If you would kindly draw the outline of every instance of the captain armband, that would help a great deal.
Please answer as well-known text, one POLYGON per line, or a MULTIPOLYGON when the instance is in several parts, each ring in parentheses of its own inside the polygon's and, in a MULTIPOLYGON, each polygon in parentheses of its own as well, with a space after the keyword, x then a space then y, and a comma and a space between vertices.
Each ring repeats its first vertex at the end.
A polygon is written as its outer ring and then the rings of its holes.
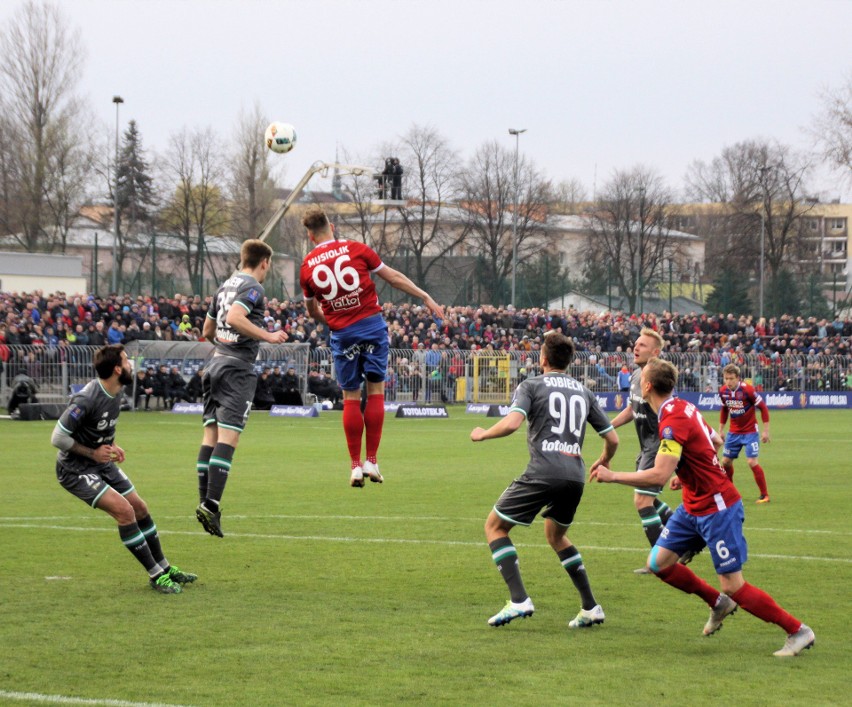
POLYGON ((660 455, 668 455, 679 459, 682 455, 682 445, 674 440, 666 439, 662 439, 657 454, 660 455))

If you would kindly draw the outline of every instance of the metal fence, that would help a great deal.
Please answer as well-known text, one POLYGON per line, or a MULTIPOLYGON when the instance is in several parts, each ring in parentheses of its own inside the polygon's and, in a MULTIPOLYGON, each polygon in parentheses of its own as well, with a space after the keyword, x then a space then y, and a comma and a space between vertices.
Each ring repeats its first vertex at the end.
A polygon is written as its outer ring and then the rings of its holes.
MULTIPOLYGON (((540 372, 537 353, 520 351, 502 352, 460 350, 456 349, 416 350, 391 349, 385 389, 388 401, 507 403, 519 382, 540 372)), ((29 376, 38 386, 38 399, 43 402, 64 402, 74 386, 83 385, 94 376, 92 357, 97 347, 63 344, 57 347, 35 346, 8 346, 0 350, 0 403, 7 405, 11 392, 11 383, 18 374, 29 376)), ((751 354, 733 359, 742 371, 742 377, 751 381, 761 390, 840 391, 852 389, 852 356, 788 355, 768 356, 751 354)), ((126 347, 135 369, 161 366, 176 367, 185 378, 191 377, 214 352, 210 343, 136 341, 126 347)), ((309 377, 320 370, 335 378, 332 354, 326 346, 312 349, 306 344, 286 344, 275 346, 263 344, 254 367, 258 373, 266 366, 294 367, 301 380, 303 400, 307 399, 309 377)), ((568 372, 597 392, 619 391, 619 372, 632 370, 632 354, 578 352, 568 372)), ((664 354, 680 371, 678 389, 686 391, 717 391, 722 382, 722 369, 729 360, 725 357, 701 353, 664 354)))
MULTIPOLYGON (((95 376, 92 362, 97 346, 63 345, 57 347, 35 346, 7 346, 7 355, 0 359, 0 402, 7 407, 16 376, 26 375, 35 382, 37 399, 41 402, 64 402, 72 391, 88 382, 95 376)), ((215 352, 212 344, 199 342, 134 341, 125 347, 135 371, 148 370, 158 371, 160 367, 175 368, 187 382, 215 352)), ((300 378, 302 399, 306 397, 310 347, 306 344, 292 344, 272 345, 262 344, 254 368, 259 375, 263 368, 279 366, 284 370, 293 365, 300 378)), ((128 398, 135 399, 137 379, 134 375, 134 382, 128 394, 128 398)))

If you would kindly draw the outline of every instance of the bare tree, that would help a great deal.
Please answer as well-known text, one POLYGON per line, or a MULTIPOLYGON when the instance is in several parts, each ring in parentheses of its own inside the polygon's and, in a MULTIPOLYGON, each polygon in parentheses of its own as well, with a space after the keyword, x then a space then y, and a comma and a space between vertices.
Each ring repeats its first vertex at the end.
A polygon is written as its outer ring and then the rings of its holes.
POLYGON ((460 160, 457 152, 451 148, 440 132, 434 128, 414 125, 402 139, 400 158, 406 169, 407 204, 400 211, 402 218, 400 245, 409 251, 413 259, 413 267, 409 275, 418 284, 425 287, 431 270, 439 266, 445 256, 449 255, 467 238, 468 228, 447 228, 445 209, 447 205, 458 201, 460 180, 460 160))
MULTIPOLYGON (((354 232, 360 241, 369 245, 379 253, 386 253, 388 232, 385 212, 372 204, 378 186, 371 175, 351 175, 333 177, 333 192, 337 190, 337 195, 349 208, 339 208, 334 217, 338 227, 345 226, 348 233, 354 232)), ((362 165, 378 164, 378 157, 366 158, 351 154, 346 148, 341 148, 338 161, 343 164, 362 165)), ((300 226, 299 238, 304 238, 304 230, 300 226)))
POLYGON ((838 88, 825 88, 821 94, 822 110, 815 118, 811 131, 824 158, 834 167, 841 171, 847 184, 852 184, 852 71, 846 77, 844 83, 838 88))
MULTIPOLYGON (((480 146, 461 175, 461 202, 467 213, 468 246, 482 256, 481 283, 488 301, 495 303, 505 300, 505 284, 513 265, 513 215, 515 195, 515 153, 493 140, 480 146)), ((542 242, 545 232, 542 227, 550 194, 550 184, 527 158, 520 158, 518 166, 517 262, 522 263, 546 246, 542 242)))
POLYGON ((92 194, 95 174, 91 167, 93 163, 96 150, 95 144, 87 132, 80 130, 80 126, 74 123, 63 123, 50 132, 51 145, 47 153, 47 178, 44 197, 45 205, 45 223, 49 224, 50 240, 49 247, 58 249, 62 254, 66 252, 68 234, 76 221, 81 208, 92 194))
POLYGON ((551 208, 554 213, 568 215, 577 215, 581 213, 584 205, 588 198, 588 194, 584 186, 580 180, 573 178, 560 182, 554 189, 551 208))
MULTIPOLYGON (((26 250, 33 251, 56 230, 49 228, 51 220, 56 225, 57 218, 50 218, 46 204, 51 188, 62 188, 63 180, 51 180, 51 170, 63 163, 67 179, 80 168, 67 162, 76 157, 65 138, 75 133, 74 126, 81 122, 80 103, 74 92, 79 80, 85 55, 78 30, 72 30, 57 6, 46 2, 26 0, 0 33, 0 112, 5 133, 0 150, 0 166, 3 170, 4 199, 0 204, 0 222, 7 231, 13 233, 26 250)), ((71 201, 53 193, 53 210, 71 208, 71 201)), ((65 211, 58 220, 64 222, 69 214, 65 211)))
MULTIPOLYGON (((184 261, 191 284, 201 284, 205 265, 205 241, 208 236, 225 236, 230 223, 224 196, 225 170, 214 148, 219 142, 210 127, 204 130, 192 130, 185 129, 169 138, 169 151, 164 158, 165 180, 172 185, 172 193, 161 213, 162 223, 177 236, 182 244, 184 261)), ((219 279, 219 273, 212 272, 214 279, 219 279)))
POLYGON ((753 139, 727 147, 710 164, 695 162, 687 175, 687 191, 696 199, 724 204, 724 217, 715 221, 715 231, 708 239, 707 258, 709 262, 741 264, 745 270, 758 271, 762 229, 766 263, 775 279, 783 267, 796 265, 798 252, 798 237, 801 231, 801 218, 814 207, 806 197, 806 181, 810 168, 806 158, 780 143, 753 139))
POLYGON ((668 208, 672 200, 672 194, 658 174, 646 167, 638 166, 626 171, 616 171, 611 179, 604 185, 593 206, 590 216, 591 227, 588 242, 589 263, 609 273, 610 285, 615 284, 623 296, 627 297, 631 311, 641 311, 643 294, 656 272, 660 271, 664 262, 675 257, 679 251, 677 242, 668 226, 668 208))
POLYGON ((232 230, 235 235, 243 239, 256 237, 273 212, 273 201, 275 197, 275 185, 270 172, 269 151, 261 140, 268 121, 259 104, 255 103, 251 110, 240 112, 234 131, 234 149, 228 161, 229 174, 228 193, 231 203, 232 230))

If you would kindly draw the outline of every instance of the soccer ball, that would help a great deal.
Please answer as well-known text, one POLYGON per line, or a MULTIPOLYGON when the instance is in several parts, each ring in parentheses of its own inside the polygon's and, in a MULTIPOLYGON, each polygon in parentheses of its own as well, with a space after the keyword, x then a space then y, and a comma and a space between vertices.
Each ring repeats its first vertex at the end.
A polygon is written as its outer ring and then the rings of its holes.
POLYGON ((284 154, 290 152, 295 146, 297 138, 294 126, 288 123, 276 122, 272 122, 267 128, 265 132, 265 139, 267 147, 273 152, 280 154, 284 154))

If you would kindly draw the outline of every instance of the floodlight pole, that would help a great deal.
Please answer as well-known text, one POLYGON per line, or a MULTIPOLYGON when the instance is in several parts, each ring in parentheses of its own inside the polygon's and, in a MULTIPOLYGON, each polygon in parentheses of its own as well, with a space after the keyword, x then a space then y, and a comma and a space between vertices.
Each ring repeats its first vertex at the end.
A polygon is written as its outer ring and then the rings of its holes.
POLYGON ((516 137, 516 144, 514 164, 514 199, 513 222, 512 257, 511 301, 513 308, 516 303, 516 282, 517 260, 517 219, 519 196, 518 169, 519 155, 519 135, 523 133, 528 129, 515 129, 509 128, 508 133, 516 137))
POLYGON ((115 95, 111 100, 115 104, 116 112, 115 149, 114 202, 114 227, 112 257, 112 292, 117 295, 117 245, 119 237, 119 210, 118 197, 119 175, 119 107, 124 101, 121 96, 115 95))
POLYGON ((761 182, 763 198, 761 206, 761 224, 760 247, 760 255, 759 296, 759 319, 764 318, 764 290, 765 268, 765 229, 767 192, 765 180, 766 174, 772 170, 772 166, 765 166, 758 169, 761 174, 761 182))

